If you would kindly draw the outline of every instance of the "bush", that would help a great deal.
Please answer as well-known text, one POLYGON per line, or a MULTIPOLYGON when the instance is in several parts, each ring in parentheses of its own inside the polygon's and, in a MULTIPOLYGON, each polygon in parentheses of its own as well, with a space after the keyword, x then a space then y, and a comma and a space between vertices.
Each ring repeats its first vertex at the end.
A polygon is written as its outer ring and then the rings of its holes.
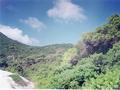
POLYGON ((62 59, 64 61, 60 64, 64 64, 62 65, 66 64, 70 64, 70 62, 77 54, 77 49, 75 48, 69 48, 71 49, 67 49, 69 50, 65 52, 62 59))
POLYGON ((119 83, 120 77, 120 72, 119 74, 120 70, 119 68, 114 68, 113 70, 109 70, 104 74, 100 74, 102 75, 97 76, 97 78, 92 78, 88 81, 86 81, 85 86, 82 88, 86 88, 89 89, 87 88, 91 89, 89 88, 94 89, 120 89, 120 81, 119 83))

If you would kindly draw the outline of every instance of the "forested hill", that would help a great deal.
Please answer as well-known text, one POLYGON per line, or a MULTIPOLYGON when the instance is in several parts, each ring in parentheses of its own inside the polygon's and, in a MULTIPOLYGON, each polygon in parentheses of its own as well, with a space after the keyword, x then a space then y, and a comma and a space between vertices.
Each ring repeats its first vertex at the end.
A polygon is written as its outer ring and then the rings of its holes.
POLYGON ((29 68, 30 65, 31 67, 31 65, 40 63, 47 62, 47 61, 50 62, 55 60, 57 58, 55 57, 60 57, 66 50, 74 46, 71 44, 58 44, 43 46, 40 47, 36 46, 31 46, 23 44, 17 41, 11 39, 6 36, 0 32, 0 68, 8 70, 13 72, 17 72, 21 74, 22 75, 24 75, 24 72, 25 68, 29 68))
POLYGON ((110 17, 109 17, 107 22, 103 25, 98 27, 94 32, 89 32, 83 35, 82 39, 75 45, 74 46, 70 44, 62 44, 50 45, 42 47, 33 47, 24 45, 19 43, 15 41, 12 41, 2 34, 0 34, 0 37, 4 37, 5 38, 0 38, 3 44, 1 44, 0 48, 3 48, 0 57, 0 66, 1 68, 9 71, 18 73, 34 81, 37 88, 56 89, 120 89, 120 15, 114 15, 110 17))
POLYGON ((31 50, 36 52, 42 50, 43 49, 47 49, 48 50, 48 51, 44 50, 42 51, 49 52, 49 50, 48 49, 52 49, 63 48, 68 48, 74 46, 71 44, 57 44, 44 46, 39 47, 41 46, 37 47, 39 46, 32 46, 26 45, 17 41, 11 39, 6 36, 2 33, 0 31, 0 52, 3 53, 7 54, 11 54, 15 53, 15 54, 19 53, 19 54, 23 53, 27 51, 27 52, 31 51, 31 50))
POLYGON ((0 55, 3 54, 7 54, 5 55, 10 54, 17 52, 15 53, 17 53, 23 50, 25 50, 23 49, 28 47, 28 46, 24 44, 18 42, 9 38, 0 32, 0 55))
POLYGON ((80 56, 79 54, 80 57, 85 57, 95 53, 102 53, 104 54, 108 52, 110 48, 111 49, 113 46, 113 45, 120 41, 120 16, 116 14, 117 15, 114 15, 108 18, 107 20, 108 20, 104 25, 100 26, 97 28, 96 29, 96 30, 92 32, 88 32, 83 35, 81 40, 80 40, 76 46, 79 50, 80 54, 79 52, 80 56))

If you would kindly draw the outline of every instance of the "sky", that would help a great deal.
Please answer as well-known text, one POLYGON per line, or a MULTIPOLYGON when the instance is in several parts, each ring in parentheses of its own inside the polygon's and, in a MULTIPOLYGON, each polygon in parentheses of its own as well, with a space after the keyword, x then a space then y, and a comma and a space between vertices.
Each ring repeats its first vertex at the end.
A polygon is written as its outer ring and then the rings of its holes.
POLYGON ((0 0, 0 32, 1 32, 10 38, 14 40, 16 40, 25 44, 37 46, 42 46, 52 44, 57 44, 70 43, 75 44, 81 39, 83 34, 87 32, 93 31, 98 27, 102 25, 107 22, 107 18, 112 15, 115 14, 120 14, 120 0, 0 0))

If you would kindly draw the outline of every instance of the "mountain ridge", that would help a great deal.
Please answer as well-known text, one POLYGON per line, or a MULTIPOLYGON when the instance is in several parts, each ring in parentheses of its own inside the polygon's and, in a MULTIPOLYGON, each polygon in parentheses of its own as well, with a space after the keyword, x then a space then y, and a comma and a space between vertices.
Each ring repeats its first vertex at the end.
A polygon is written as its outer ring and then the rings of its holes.
MULTIPOLYGON (((6 36, 2 33, 0 33, 0 68, 4 69, 11 70, 10 68, 13 68, 14 66, 15 71, 20 71, 20 74, 24 75, 23 70, 23 69, 28 67, 34 64, 45 62, 45 60, 49 60, 49 62, 52 62, 56 57, 57 56, 61 56, 63 52, 64 52, 69 48, 73 47, 73 45, 71 44, 56 44, 44 46, 31 46, 23 44, 17 41, 11 39, 6 36), (32 57, 33 56, 35 57, 32 57)), ((13 73, 14 71, 14 70, 12 71, 13 73)))

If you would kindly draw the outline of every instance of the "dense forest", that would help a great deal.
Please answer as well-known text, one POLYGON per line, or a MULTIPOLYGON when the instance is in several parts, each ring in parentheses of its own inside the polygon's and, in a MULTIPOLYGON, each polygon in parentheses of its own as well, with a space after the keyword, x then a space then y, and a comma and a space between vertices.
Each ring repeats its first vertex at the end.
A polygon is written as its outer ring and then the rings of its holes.
POLYGON ((89 32, 83 35, 81 40, 75 45, 69 44, 58 44, 39 47, 25 45, 18 42, 10 39, 1 33, 0 34, 0 67, 1 69, 13 72, 18 73, 23 76, 26 77, 34 82, 36 86, 36 88, 40 88, 61 89, 120 89, 120 36, 120 15, 115 14, 110 17, 109 17, 107 22, 103 25, 99 27, 93 32, 89 32))

